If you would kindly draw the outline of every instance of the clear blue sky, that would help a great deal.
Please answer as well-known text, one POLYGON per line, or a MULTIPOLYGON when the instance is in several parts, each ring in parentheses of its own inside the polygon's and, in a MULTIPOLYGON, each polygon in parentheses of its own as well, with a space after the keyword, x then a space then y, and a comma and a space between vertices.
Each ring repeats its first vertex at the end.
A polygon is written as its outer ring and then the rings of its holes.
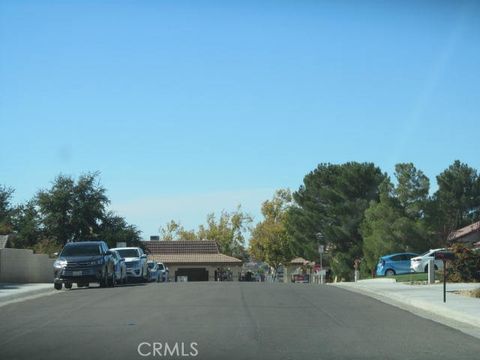
POLYGON ((15 202, 29 200, 38 189, 48 187, 58 173, 76 176, 89 171, 100 171, 102 184, 107 188, 112 208, 140 227, 146 237, 157 232, 158 227, 173 217, 191 228, 203 223, 207 212, 234 209, 238 203, 258 218, 261 201, 270 198, 276 188, 298 189, 305 174, 322 162, 371 161, 392 175, 395 163, 412 161, 432 179, 457 158, 480 170, 480 147, 478 139, 480 105, 480 7, 478 2, 447 1, 172 1, 35 1, 1 0, 0 5, 0 183, 16 189, 15 202))

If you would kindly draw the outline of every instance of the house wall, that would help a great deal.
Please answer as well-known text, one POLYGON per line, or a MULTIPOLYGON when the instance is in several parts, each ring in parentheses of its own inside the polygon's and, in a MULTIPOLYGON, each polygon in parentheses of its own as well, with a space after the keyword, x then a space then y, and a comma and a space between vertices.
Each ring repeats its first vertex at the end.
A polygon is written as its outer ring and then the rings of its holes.
POLYGON ((8 248, 0 250, 0 282, 19 283, 47 283, 53 281, 53 265, 54 259, 50 259, 48 255, 42 254, 33 254, 33 250, 21 249, 13 249, 8 248))
MULTIPOLYGON (((175 281, 175 274, 176 270, 180 269, 193 268, 203 268, 208 271, 209 281, 215 281, 215 272, 217 268, 223 265, 216 265, 194 264, 169 264, 165 263, 169 270, 169 281, 175 281)), ((230 268, 233 273, 233 281, 238 281, 241 270, 241 266, 223 266, 230 268)))

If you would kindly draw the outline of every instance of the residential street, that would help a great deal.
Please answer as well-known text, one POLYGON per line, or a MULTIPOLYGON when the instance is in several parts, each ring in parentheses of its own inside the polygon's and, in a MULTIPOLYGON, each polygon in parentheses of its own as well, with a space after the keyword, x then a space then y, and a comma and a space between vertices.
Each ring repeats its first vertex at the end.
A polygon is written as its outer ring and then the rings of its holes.
POLYGON ((444 359, 477 359, 480 352, 480 341, 458 331, 411 314, 373 299, 335 287, 297 284, 231 283, 206 282, 202 283, 179 283, 136 285, 112 288, 94 288, 63 291, 59 294, 7 305, 0 309, 0 359, 122 359, 177 358, 182 357, 153 355, 142 356, 137 352, 139 344, 146 342, 140 350, 145 354, 149 352, 151 343, 184 344, 187 356, 192 342, 197 343, 198 359, 444 359))

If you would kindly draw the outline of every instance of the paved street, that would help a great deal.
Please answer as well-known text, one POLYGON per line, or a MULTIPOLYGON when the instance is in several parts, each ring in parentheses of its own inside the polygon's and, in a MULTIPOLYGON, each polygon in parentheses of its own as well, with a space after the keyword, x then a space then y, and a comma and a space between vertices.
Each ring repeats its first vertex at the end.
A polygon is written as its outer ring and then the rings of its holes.
POLYGON ((299 284, 211 283, 178 283, 141 285, 102 289, 98 288, 76 289, 59 294, 7 305, 0 309, 0 359, 118 359, 177 358, 173 356, 153 356, 151 343, 173 344, 184 342, 186 355, 190 352, 192 342, 197 343, 198 359, 444 359, 477 359, 480 352, 480 341, 458 331, 364 296, 331 286, 315 286, 299 284), (143 341, 141 351, 151 356, 141 357, 136 350, 143 341))

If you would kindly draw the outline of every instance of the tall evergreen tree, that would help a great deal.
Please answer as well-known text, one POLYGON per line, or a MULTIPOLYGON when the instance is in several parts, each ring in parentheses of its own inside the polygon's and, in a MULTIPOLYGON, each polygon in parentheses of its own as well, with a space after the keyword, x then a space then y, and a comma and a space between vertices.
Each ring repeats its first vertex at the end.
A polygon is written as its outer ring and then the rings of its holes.
POLYGON ((312 259, 317 256, 316 249, 319 241, 324 242, 331 254, 331 265, 336 275, 350 279, 355 258, 360 258, 362 254, 363 239, 360 233, 360 225, 364 218, 364 213, 372 200, 378 201, 378 187, 385 178, 380 169, 371 163, 362 163, 350 162, 341 165, 321 164, 304 178, 304 184, 293 195, 296 205, 289 211, 287 226, 289 233, 298 245, 299 255, 312 259))

